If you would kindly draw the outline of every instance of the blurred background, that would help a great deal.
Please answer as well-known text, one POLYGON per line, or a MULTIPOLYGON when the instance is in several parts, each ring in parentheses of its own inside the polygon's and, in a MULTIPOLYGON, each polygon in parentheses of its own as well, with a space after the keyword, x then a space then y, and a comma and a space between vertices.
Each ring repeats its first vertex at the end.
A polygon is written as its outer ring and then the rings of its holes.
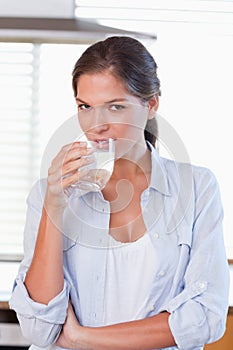
MULTIPOLYGON (((145 1, 127 0, 40 0, 0 0, 0 200, 0 298, 3 303, 8 300, 19 262, 23 255, 23 232, 26 208, 26 198, 31 187, 35 180, 45 175, 50 159, 45 158, 45 154, 49 147, 55 152, 60 145, 53 145, 53 134, 59 131, 61 143, 67 141, 62 135, 62 126, 69 120, 70 126, 74 125, 76 109, 71 83, 71 73, 76 60, 89 44, 112 35, 130 35, 141 41, 149 50, 157 62, 162 91, 158 120, 165 121, 175 132, 177 139, 183 142, 183 146, 192 163, 210 168, 215 174, 219 182, 225 214, 224 225, 224 237, 229 263, 233 263, 233 240, 232 235, 233 219, 231 202, 233 170, 231 163, 233 105, 232 101, 233 63, 233 0, 224 0, 163 0, 145 1)), ((159 123, 160 135, 158 146, 161 155, 175 158, 163 127, 159 123)), ((185 161, 184 153, 176 154, 176 160, 185 161)), ((232 286, 230 305, 233 305, 232 286)), ((228 349, 225 345, 221 345, 221 349, 228 349)))

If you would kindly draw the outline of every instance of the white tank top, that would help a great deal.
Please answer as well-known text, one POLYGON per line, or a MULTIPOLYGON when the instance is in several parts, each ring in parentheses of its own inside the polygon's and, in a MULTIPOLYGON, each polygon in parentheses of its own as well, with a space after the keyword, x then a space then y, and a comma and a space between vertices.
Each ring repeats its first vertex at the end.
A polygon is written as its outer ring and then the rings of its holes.
POLYGON ((155 250, 151 241, 151 235, 147 233, 134 242, 125 243, 117 247, 109 249, 106 268, 105 298, 104 323, 107 325, 139 319, 145 318, 149 311, 150 305, 148 305, 148 300, 151 293, 153 283, 155 278, 156 262, 155 250))

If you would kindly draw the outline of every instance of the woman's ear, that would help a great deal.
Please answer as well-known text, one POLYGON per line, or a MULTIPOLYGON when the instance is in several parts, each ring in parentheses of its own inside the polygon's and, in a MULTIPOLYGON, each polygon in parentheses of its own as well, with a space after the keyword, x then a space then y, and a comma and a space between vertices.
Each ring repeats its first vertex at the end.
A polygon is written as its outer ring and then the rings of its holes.
POLYGON ((157 112, 159 105, 159 99, 158 95, 156 95, 150 99, 148 105, 149 108, 148 119, 152 119, 155 115, 156 111, 157 112))

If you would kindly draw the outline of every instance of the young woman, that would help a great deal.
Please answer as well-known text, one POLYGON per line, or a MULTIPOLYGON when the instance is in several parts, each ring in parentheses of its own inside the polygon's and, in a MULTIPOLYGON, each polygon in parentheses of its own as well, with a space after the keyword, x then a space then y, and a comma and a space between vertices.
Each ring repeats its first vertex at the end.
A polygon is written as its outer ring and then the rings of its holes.
POLYGON ((81 192, 72 186, 78 181, 78 169, 89 162, 90 151, 85 142, 76 142, 64 146, 52 162, 47 178, 38 182, 33 188, 28 199, 28 211, 25 232, 25 256, 17 276, 10 304, 16 311, 24 334, 32 343, 31 349, 94 349, 98 350, 153 349, 201 349, 205 343, 215 341, 224 334, 228 305, 228 269, 223 240, 221 224, 223 215, 218 186, 214 176, 208 169, 181 163, 159 157, 154 147, 156 123, 154 116, 158 108, 160 89, 156 63, 144 46, 136 40, 128 37, 111 37, 89 47, 76 63, 73 73, 73 88, 77 103, 79 123, 88 140, 98 142, 111 138, 116 140, 116 153, 113 173, 107 185, 99 192, 81 192))

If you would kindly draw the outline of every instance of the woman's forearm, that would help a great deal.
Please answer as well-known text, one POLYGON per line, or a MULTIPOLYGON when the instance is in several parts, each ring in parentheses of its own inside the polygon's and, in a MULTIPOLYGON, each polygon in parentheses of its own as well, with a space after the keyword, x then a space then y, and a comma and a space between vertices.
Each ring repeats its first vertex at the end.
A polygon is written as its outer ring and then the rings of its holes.
POLYGON ((168 322, 169 313, 164 312, 155 316, 140 320, 102 327, 92 328, 83 326, 81 332, 76 333, 79 339, 77 339, 78 344, 82 344, 86 349, 101 350, 140 350, 164 348, 176 345, 175 341, 170 330, 168 322), (80 338, 81 333, 81 340, 80 338))
POLYGON ((51 163, 51 165, 48 170, 47 186, 41 220, 40 224, 33 258, 29 269, 26 276, 25 283, 27 289, 32 299, 43 304, 48 304, 49 301, 62 291, 64 282, 63 265, 63 251, 62 247, 63 241, 61 231, 63 213, 66 207, 69 194, 65 191, 78 180, 78 173, 77 169, 91 161, 86 156, 90 153, 87 148, 87 144, 82 142, 73 142, 63 146, 51 163))
POLYGON ((40 303, 47 304, 53 298, 62 291, 64 280, 63 272, 62 241, 62 235, 59 228, 61 224, 61 220, 62 214, 60 213, 55 215, 49 215, 46 209, 44 207, 43 210, 33 258, 25 279, 25 285, 31 298, 35 301, 40 303))

